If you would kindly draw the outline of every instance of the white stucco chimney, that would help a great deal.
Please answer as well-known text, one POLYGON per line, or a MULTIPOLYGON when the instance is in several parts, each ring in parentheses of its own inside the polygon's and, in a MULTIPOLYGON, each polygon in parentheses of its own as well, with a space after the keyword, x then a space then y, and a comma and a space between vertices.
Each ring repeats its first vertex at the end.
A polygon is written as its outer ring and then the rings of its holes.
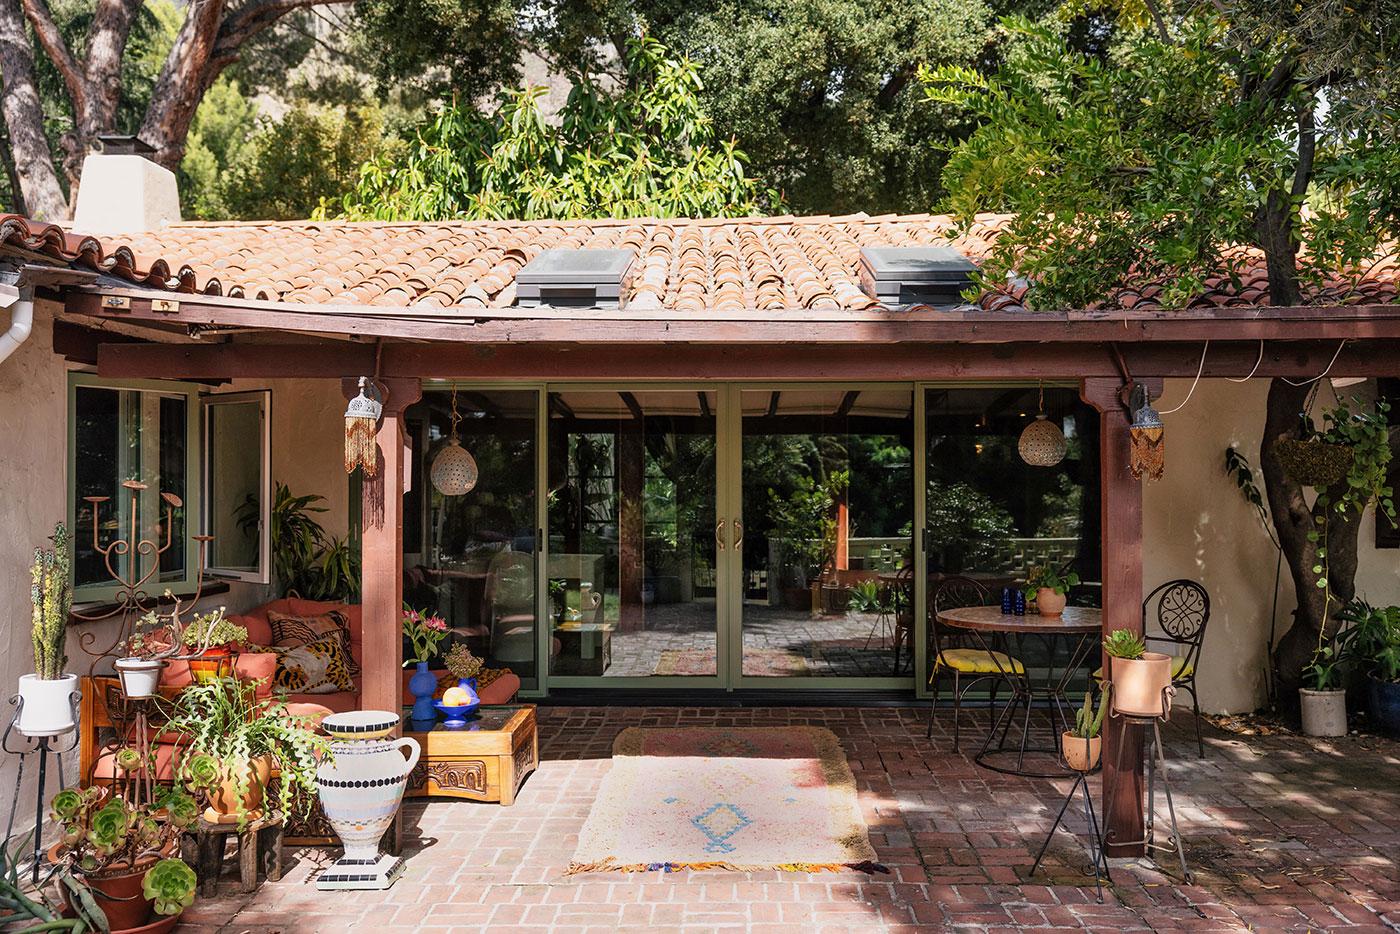
POLYGON ((99 235, 112 235, 153 230, 181 221, 177 181, 174 173, 146 158, 154 149, 135 137, 100 136, 101 151, 88 154, 84 161, 72 227, 77 232, 99 235))

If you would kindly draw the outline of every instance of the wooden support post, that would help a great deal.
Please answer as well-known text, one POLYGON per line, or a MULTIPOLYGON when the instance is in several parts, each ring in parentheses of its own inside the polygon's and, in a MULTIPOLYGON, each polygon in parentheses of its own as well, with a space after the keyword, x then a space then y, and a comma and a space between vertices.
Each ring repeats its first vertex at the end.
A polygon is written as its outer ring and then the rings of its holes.
POLYGON ((644 507, 645 485, 645 448, 644 425, 640 418, 621 421, 616 448, 618 483, 618 570, 620 611, 619 626, 620 631, 637 631, 645 628, 643 593, 645 570, 645 526, 644 507))
MULTIPOLYGON (((376 436, 381 460, 378 478, 362 480, 367 508, 362 509, 361 548, 362 578, 363 676, 360 709, 402 711, 402 635, 400 618, 403 601, 403 540, 404 492, 408 466, 404 459, 403 412, 421 397, 421 383, 417 379, 397 378, 380 380, 386 391, 383 417, 376 436)), ((393 851, 397 853, 401 842, 401 824, 397 820, 386 836, 392 836, 393 851)), ((345 379, 341 385, 348 400, 358 392, 357 379, 345 379)))
MULTIPOLYGON (((1143 593, 1142 510, 1141 482, 1132 478, 1128 468, 1129 442, 1129 416, 1119 399, 1120 379, 1086 379, 1081 382, 1081 397, 1100 413, 1101 522, 1102 536, 1102 630, 1105 635, 1120 628, 1143 633, 1141 606, 1143 593)), ((1143 845, 1114 845, 1113 840, 1141 841, 1144 834, 1143 794, 1144 786, 1141 731, 1125 729, 1123 722, 1110 716, 1105 720, 1102 758, 1103 804, 1107 855, 1115 857, 1141 856, 1145 851, 1143 845)), ((1154 397, 1161 391, 1158 384, 1153 390, 1154 397)), ((1107 657, 1100 662, 1107 671, 1107 657)))

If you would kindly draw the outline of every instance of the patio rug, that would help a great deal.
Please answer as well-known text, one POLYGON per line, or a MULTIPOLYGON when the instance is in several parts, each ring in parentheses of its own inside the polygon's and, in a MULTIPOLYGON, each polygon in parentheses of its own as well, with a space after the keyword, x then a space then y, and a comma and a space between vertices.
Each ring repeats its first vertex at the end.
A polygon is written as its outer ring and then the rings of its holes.
POLYGON ((858 804, 853 776, 837 737, 823 727, 625 729, 615 740, 611 769, 602 782, 567 872, 701 869, 888 872, 878 864, 858 804))
MULTIPOLYGON (((810 664, 805 657, 780 649, 745 649, 743 661, 743 675, 748 676, 778 676, 810 674, 810 664)), ((654 671, 655 675, 672 675, 711 676, 716 673, 716 657, 714 649, 669 649, 661 652, 654 671)))

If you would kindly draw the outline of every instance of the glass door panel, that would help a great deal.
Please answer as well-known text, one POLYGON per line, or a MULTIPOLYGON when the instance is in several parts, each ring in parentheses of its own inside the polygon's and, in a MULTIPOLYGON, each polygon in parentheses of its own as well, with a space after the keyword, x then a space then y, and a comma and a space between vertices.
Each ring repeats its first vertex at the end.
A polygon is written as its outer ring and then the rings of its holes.
POLYGON ((437 611, 451 626, 452 638, 440 648, 444 653, 454 641, 463 641, 491 667, 509 667, 529 690, 538 685, 536 598, 538 565, 536 477, 538 398, 536 390, 456 390, 455 405, 460 445, 473 456, 479 470, 476 485, 464 495, 443 496, 428 479, 434 458, 450 445, 455 394, 450 390, 425 388, 422 399, 405 413, 411 446, 427 456, 413 458, 412 487, 406 496, 404 601, 411 607, 437 611))
POLYGON ((914 664, 912 560, 914 396, 910 388, 810 387, 741 390, 739 397, 742 446, 741 575, 742 638, 740 673, 745 678, 909 678, 914 664))
POLYGON ((658 676, 716 677, 720 673, 717 616, 718 584, 716 514, 717 392, 639 388, 628 390, 580 389, 549 394, 548 584, 552 634, 550 673, 560 677, 644 678, 658 676))

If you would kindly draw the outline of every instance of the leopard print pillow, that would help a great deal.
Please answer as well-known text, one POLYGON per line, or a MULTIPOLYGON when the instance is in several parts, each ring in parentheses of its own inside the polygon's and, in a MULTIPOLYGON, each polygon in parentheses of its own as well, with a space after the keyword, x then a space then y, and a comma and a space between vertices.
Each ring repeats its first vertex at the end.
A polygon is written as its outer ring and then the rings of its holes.
POLYGON ((288 647, 309 645, 330 635, 339 637, 352 676, 360 673, 360 668, 352 653, 348 618, 344 614, 332 609, 322 614, 302 617, 278 613, 269 613, 268 618, 272 633, 274 645, 288 647))
POLYGON ((278 658, 274 683, 277 688, 288 693, 315 694, 353 691, 354 687, 345 653, 338 638, 332 635, 306 645, 274 647, 278 658))

